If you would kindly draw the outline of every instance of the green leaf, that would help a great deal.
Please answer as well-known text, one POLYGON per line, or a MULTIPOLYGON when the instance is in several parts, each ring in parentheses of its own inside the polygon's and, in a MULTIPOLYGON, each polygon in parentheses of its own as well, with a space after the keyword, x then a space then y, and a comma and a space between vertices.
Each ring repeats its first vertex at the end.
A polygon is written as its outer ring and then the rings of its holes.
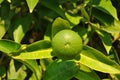
POLYGON ((110 74, 113 80, 120 80, 120 74, 110 74))
POLYGON ((102 53, 99 51, 90 47, 86 46, 84 46, 82 52, 80 54, 80 60, 79 60, 81 64, 83 64, 95 70, 106 73, 112 73, 113 74, 120 73, 120 65, 119 65, 115 62, 111 60, 102 53))
POLYGON ((90 17, 84 7, 81 8, 81 13, 87 21, 90 21, 90 17))
POLYGON ((109 58, 110 58, 115 61, 119 64, 120 64, 120 62, 119 55, 114 47, 112 47, 109 54, 109 58))
POLYGON ((27 75, 25 71, 26 70, 25 66, 22 65, 19 69, 16 70, 16 67, 14 63, 14 60, 11 60, 10 62, 9 69, 7 73, 9 74, 7 75, 9 80, 14 80, 12 79, 17 80, 15 79, 20 80, 24 80, 27 75))
POLYGON ((32 12, 39 1, 40 0, 26 0, 30 11, 31 14, 32 12))
POLYGON ((68 21, 63 19, 59 17, 55 19, 52 25, 52 36, 53 38, 55 34, 60 31, 64 29, 70 29, 70 25, 68 21))
POLYGON ((4 77, 6 73, 6 70, 4 66, 2 65, 0 65, 0 77, 4 77))
POLYGON ((0 0, 0 5, 3 1, 5 0, 0 0))
POLYGON ((80 19, 84 18, 80 16, 71 15, 67 13, 65 13, 65 14, 67 18, 72 24, 77 25, 80 23, 80 19))
POLYGON ((101 39, 104 46, 108 54, 109 54, 109 52, 112 47, 112 39, 110 34, 106 32, 101 30, 102 31, 98 30, 100 31, 97 30, 96 31, 98 34, 100 38, 101 39))
POLYGON ((103 12, 107 13, 107 14, 111 15, 117 20, 118 20, 117 13, 117 12, 114 6, 112 5, 111 0, 93 0, 95 1, 91 1, 92 6, 95 7, 103 12))
POLYGON ((29 80, 36 80, 36 76, 35 78, 34 72, 30 77, 29 80))
POLYGON ((0 3, 1 8, 0 6, 0 16, 2 20, 6 20, 9 19, 10 7, 10 6, 9 2, 5 1, 1 4, 0 3))
POLYGON ((92 15, 102 23, 105 25, 109 25, 113 24, 114 20, 113 16, 110 15, 94 7, 92 9, 92 15))
POLYGON ((25 50, 29 52, 34 51, 41 50, 42 49, 46 49, 51 47, 51 42, 46 40, 41 40, 36 42, 35 42, 27 46, 27 48, 25 50))
POLYGON ((16 42, 20 43, 25 34, 29 28, 32 21, 30 14, 29 14, 24 17, 19 19, 14 22, 15 23, 14 26, 15 24, 14 28, 15 26, 13 34, 15 42, 16 42))
POLYGON ((4 21, 0 21, 0 39, 5 35, 6 31, 4 21))
POLYGON ((45 59, 40 59, 40 64, 42 68, 43 71, 44 69, 44 72, 47 68, 47 66, 51 65, 49 64, 55 61, 51 58, 47 58, 45 59))
POLYGON ((52 24, 51 22, 50 25, 49 23, 45 32, 44 39, 45 40, 51 41, 52 33, 52 26, 51 28, 52 24))
POLYGON ((120 26, 119 28, 120 22, 120 21, 115 19, 114 17, 110 15, 105 13, 106 12, 103 12, 96 8, 92 8, 92 15, 102 23, 106 26, 102 26, 101 28, 106 31, 110 33, 116 33, 120 32, 120 26))
POLYGON ((89 32, 88 28, 85 28, 85 26, 82 25, 76 26, 71 29, 73 30, 79 34, 81 36, 84 43, 85 44, 87 44, 89 40, 88 37, 88 32, 89 32))
POLYGON ((114 23, 113 24, 109 26, 109 25, 102 27, 102 29, 109 33, 113 33, 111 34, 116 33, 120 33, 120 28, 119 24, 120 26, 120 21, 114 20, 114 23))
POLYGON ((65 18, 65 14, 63 10, 59 7, 58 0, 54 1, 55 0, 48 1, 50 0, 41 0, 41 3, 46 7, 54 11, 62 17, 65 18))
POLYGON ((16 59, 39 59, 48 58, 52 58, 51 51, 52 53, 52 49, 44 49, 42 50, 41 50, 30 52, 25 51, 19 52, 19 55, 13 55, 12 57, 16 59))
POLYGON ((74 61, 68 61, 70 60, 66 61, 64 61, 58 60, 54 62, 48 66, 46 71, 45 72, 44 77, 43 75, 43 80, 69 80, 77 73, 79 69, 77 65, 76 65, 74 61))
POLYGON ((64 3, 68 1, 69 1, 73 3, 77 2, 77 0, 59 0, 59 3, 64 3))
POLYGON ((79 71, 75 76, 75 78, 79 79, 80 80, 89 80, 87 79, 92 80, 100 80, 100 79, 96 73, 92 70, 85 66, 81 64, 80 66, 80 70, 79 71))
POLYGON ((17 60, 19 61, 25 65, 33 72, 33 77, 34 75, 35 80, 41 80, 42 74, 42 72, 38 64, 37 64, 36 60, 30 60, 20 59, 22 60, 17 60))
POLYGON ((43 17, 51 22, 54 21, 52 20, 59 16, 59 14, 58 14, 49 8, 46 7, 42 5, 40 5, 35 8, 39 9, 38 14, 40 18, 44 18, 43 17), (48 15, 48 13, 49 13, 49 14, 48 15))
POLYGON ((21 45, 12 41, 8 40, 2 40, 4 39, 0 40, 0 51, 1 51, 8 54, 9 56, 10 54, 8 53, 16 52, 20 49, 21 45))

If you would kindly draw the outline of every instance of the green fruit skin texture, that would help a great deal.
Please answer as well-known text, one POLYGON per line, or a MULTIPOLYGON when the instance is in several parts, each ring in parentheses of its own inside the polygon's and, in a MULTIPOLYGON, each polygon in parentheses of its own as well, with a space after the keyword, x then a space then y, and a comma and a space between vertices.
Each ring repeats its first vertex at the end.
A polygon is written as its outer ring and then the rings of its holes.
POLYGON ((52 41, 52 45, 53 51, 56 55, 58 57, 65 59, 73 59, 74 58, 81 52, 82 48, 82 40, 80 36, 75 32, 71 30, 61 30, 63 31, 59 31, 53 38, 52 41))

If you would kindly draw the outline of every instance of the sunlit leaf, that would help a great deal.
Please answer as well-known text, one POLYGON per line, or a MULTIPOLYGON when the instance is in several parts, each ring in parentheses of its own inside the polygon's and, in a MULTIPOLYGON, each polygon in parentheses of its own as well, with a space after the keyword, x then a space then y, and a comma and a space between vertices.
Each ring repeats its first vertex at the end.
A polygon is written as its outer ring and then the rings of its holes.
POLYGON ((41 80, 42 73, 40 68, 36 61, 37 60, 30 60, 20 59, 22 60, 17 60, 19 61, 28 67, 33 73, 34 79, 37 80, 41 80))
POLYGON ((15 26, 13 34, 15 42, 16 42, 20 43, 22 39, 26 33, 28 29, 30 26, 32 19, 31 21, 31 17, 28 13, 28 15, 22 18, 17 20, 16 22, 15 20, 15 24, 14 28, 15 26))
POLYGON ((39 0, 26 0, 30 11, 31 14, 37 4, 39 0))
POLYGON ((0 39, 5 35, 6 31, 4 21, 0 21, 0 39))
POLYGON ((120 80, 120 74, 110 74, 113 80, 120 80))
POLYGON ((0 5, 3 1, 4 0, 0 0, 0 5))
POLYGON ((90 47, 86 46, 84 46, 82 52, 80 54, 80 63, 85 65, 95 70, 106 73, 114 73, 112 74, 120 73, 120 66, 115 62, 111 60, 99 51, 90 47))
POLYGON ((114 6, 112 5, 111 0, 94 0, 90 2, 92 3, 90 4, 94 7, 95 7, 103 12, 107 13, 107 14, 111 15, 117 20, 118 20, 117 13, 117 12, 114 6))
POLYGON ((112 15, 116 20, 118 20, 116 8, 112 5, 111 0, 101 0, 99 5, 101 8, 100 9, 105 12, 112 15), (105 10, 101 9, 104 8, 105 10), (108 11, 105 11, 106 9, 108 11))
POLYGON ((52 58, 51 51, 52 53, 52 49, 42 49, 44 50, 40 50, 31 52, 24 51, 19 53, 19 55, 12 56, 13 58, 18 59, 39 59, 48 58, 52 58))
POLYGON ((80 19, 84 18, 80 16, 71 15, 67 13, 65 13, 66 16, 69 21, 75 25, 79 24, 80 23, 80 19))
POLYGON ((25 78, 27 75, 25 71, 26 67, 25 69, 25 66, 22 65, 17 71, 16 68, 14 64, 14 60, 12 60, 11 59, 10 64, 8 72, 8 79, 14 79, 21 80, 25 79, 25 78))
POLYGON ((109 33, 113 33, 111 34, 116 33, 120 33, 120 28, 119 24, 120 26, 120 21, 118 21, 114 20, 114 23, 111 25, 103 26, 105 27, 101 28, 109 33))

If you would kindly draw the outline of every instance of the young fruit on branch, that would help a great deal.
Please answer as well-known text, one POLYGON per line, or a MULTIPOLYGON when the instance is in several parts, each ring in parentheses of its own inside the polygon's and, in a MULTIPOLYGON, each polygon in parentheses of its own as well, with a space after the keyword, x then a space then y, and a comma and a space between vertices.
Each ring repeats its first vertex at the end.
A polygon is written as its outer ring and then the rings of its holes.
POLYGON ((53 38, 52 41, 52 45, 53 51, 56 55, 58 57, 64 59, 73 59, 74 58, 81 52, 82 48, 82 40, 80 36, 75 32, 71 30, 61 30, 63 31, 59 31, 53 38))

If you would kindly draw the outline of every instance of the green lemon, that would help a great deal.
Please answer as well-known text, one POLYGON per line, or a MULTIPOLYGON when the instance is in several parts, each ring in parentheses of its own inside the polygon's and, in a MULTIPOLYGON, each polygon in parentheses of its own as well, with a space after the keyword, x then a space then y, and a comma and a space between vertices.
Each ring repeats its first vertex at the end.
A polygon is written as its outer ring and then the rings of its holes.
POLYGON ((81 52, 82 48, 82 40, 80 36, 75 32, 71 30, 61 30, 63 31, 59 31, 53 38, 52 41, 52 45, 53 51, 56 55, 58 57, 65 59, 73 59, 74 58, 81 52))

